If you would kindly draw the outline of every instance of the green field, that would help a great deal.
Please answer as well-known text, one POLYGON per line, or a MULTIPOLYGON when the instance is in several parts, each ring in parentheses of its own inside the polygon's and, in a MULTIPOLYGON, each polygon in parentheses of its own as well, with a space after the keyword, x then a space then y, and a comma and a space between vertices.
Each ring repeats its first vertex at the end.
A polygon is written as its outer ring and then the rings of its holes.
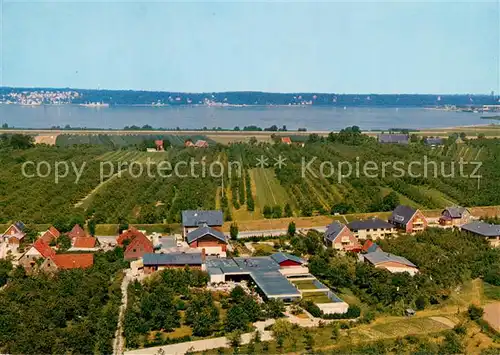
POLYGON ((297 281, 292 281, 293 284, 300 290, 306 290, 314 289, 318 288, 314 285, 313 280, 299 280, 297 281))
POLYGON ((309 300, 317 304, 320 303, 332 303, 332 302, 325 293, 304 293, 303 295, 303 299, 305 300, 309 300))
POLYGON ((262 210, 264 206, 268 206, 283 205, 289 202, 286 191, 285 191, 276 178, 272 169, 255 168, 250 170, 250 175, 256 186, 256 205, 262 210))

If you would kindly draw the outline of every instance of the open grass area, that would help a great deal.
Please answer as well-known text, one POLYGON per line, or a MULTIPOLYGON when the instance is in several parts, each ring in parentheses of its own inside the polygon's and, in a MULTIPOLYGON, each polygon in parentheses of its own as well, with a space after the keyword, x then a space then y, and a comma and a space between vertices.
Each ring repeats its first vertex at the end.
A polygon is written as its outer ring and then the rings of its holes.
POLYGON ((299 280, 295 281, 292 281, 292 283, 300 290, 314 289, 318 288, 314 285, 313 280, 299 280))
POLYGON ((261 210, 266 206, 284 205, 289 202, 286 192, 275 176, 273 169, 255 168, 250 170, 250 175, 256 186, 256 203, 261 210))
POLYGON ((500 300, 500 286, 495 286, 487 283, 483 283, 483 292, 485 299, 490 300, 500 300))
POLYGON ((433 332, 438 332, 450 328, 450 327, 441 322, 435 320, 431 318, 415 318, 409 318, 404 321, 399 320, 393 322, 373 325, 370 329, 372 333, 380 338, 389 337, 394 337, 411 334, 419 334, 433 332))
POLYGON ((332 302, 325 293, 321 293, 317 292, 319 293, 307 293, 303 294, 303 299, 305 300, 309 300, 317 304, 320 303, 332 303, 332 302))
POLYGON ((251 245, 255 248, 256 252, 256 253, 265 254, 271 254, 277 251, 273 246, 266 243, 254 243, 251 245))

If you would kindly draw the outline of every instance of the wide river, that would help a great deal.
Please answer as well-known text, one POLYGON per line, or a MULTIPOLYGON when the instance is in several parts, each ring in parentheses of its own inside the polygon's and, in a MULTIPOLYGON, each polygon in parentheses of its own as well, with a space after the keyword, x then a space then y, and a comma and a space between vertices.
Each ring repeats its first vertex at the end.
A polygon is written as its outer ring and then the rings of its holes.
POLYGON ((365 130, 400 128, 418 129, 448 127, 466 125, 488 124, 492 122, 480 119, 483 114, 433 110, 418 108, 385 108, 349 107, 345 108, 320 106, 312 107, 209 107, 205 106, 191 107, 129 107, 131 106, 93 108, 71 105, 49 106, 25 106, 0 104, 0 124, 6 123, 17 128, 46 128, 69 125, 75 127, 120 129, 131 125, 142 126, 147 124, 155 128, 173 128, 192 129, 220 127, 230 128, 254 125, 265 128, 275 124, 280 127, 286 125, 289 130, 305 127, 309 130, 338 130, 348 126, 356 125, 365 130))

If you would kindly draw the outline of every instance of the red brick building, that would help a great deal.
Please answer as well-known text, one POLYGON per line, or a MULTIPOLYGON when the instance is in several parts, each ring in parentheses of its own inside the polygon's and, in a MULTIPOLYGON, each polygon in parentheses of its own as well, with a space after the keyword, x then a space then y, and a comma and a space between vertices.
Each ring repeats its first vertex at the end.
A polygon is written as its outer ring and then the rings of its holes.
POLYGON ((388 221, 390 223, 394 225, 395 227, 408 233, 420 232, 426 229, 428 225, 428 222, 425 217, 420 210, 408 206, 402 205, 398 205, 394 210, 388 221))
POLYGON ((125 250, 124 255, 125 260, 135 260, 141 258, 148 253, 153 253, 154 250, 152 242, 145 236, 141 232, 140 235, 136 236, 129 244, 125 250))
POLYGON ((346 225, 336 221, 328 225, 328 226, 324 236, 324 241, 325 245, 333 248, 337 250, 346 251, 351 251, 358 252, 361 250, 361 246, 356 238, 352 232, 346 225))

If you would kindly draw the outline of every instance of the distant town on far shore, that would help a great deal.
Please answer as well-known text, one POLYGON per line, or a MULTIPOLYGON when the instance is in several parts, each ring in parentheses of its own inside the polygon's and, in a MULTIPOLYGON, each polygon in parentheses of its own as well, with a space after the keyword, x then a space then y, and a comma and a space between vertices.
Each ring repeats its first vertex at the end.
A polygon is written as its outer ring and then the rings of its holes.
POLYGON ((114 105, 149 106, 163 106, 196 105, 240 107, 260 105, 269 106, 308 106, 312 105, 374 107, 427 107, 454 110, 469 110, 478 109, 482 111, 488 111, 495 110, 500 100, 499 96, 492 91, 489 95, 481 94, 350 94, 324 93, 276 93, 247 91, 237 92, 189 93, 162 91, 116 90, 55 88, 22 88, 0 87, 0 103, 32 106, 41 105, 50 105, 73 104, 92 107, 106 107, 114 105))

